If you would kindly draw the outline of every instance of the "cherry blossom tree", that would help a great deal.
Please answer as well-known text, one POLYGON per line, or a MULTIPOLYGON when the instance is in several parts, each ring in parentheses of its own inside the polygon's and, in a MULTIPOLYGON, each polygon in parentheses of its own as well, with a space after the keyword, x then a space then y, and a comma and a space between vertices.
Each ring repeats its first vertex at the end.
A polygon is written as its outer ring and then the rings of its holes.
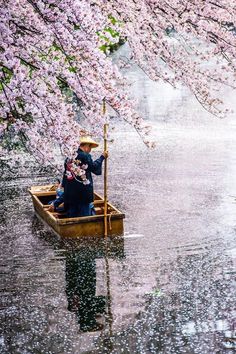
POLYGON ((122 38, 127 42, 131 51, 129 61, 138 64, 152 80, 164 80, 175 87, 179 83, 186 85, 205 109, 218 116, 225 115, 218 91, 223 84, 235 88, 236 43, 235 29, 236 7, 231 0, 132 0, 128 1, 116 0, 0 0, 0 66, 0 134, 3 146, 8 136, 17 138, 26 148, 44 161, 53 162, 53 147, 59 146, 63 155, 72 155, 78 145, 79 135, 87 133, 101 135, 104 121, 109 118, 102 115, 102 105, 104 99, 108 108, 133 126, 141 136, 146 144, 150 145, 148 134, 149 128, 135 110, 135 103, 129 96, 129 86, 109 54, 109 49, 122 38), (86 130, 78 116, 78 112, 86 122, 86 130))
POLYGON ((128 5, 121 1, 107 1, 105 11, 126 24, 123 28, 135 60, 152 80, 162 80, 168 82, 175 87, 179 81, 190 89, 205 109, 218 116, 224 115, 221 105, 223 103, 216 94, 223 83, 235 89, 236 29, 235 17, 236 11, 236 4, 226 0, 172 0, 168 1, 162 0, 130 1, 128 5))

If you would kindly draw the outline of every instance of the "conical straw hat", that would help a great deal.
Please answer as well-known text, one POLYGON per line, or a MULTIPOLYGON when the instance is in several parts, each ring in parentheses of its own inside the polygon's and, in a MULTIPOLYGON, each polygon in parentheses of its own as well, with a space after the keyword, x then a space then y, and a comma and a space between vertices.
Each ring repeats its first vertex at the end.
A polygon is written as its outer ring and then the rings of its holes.
POLYGON ((92 139, 92 138, 88 136, 84 136, 80 138, 80 144, 88 144, 93 148, 95 148, 99 146, 99 144, 92 139))

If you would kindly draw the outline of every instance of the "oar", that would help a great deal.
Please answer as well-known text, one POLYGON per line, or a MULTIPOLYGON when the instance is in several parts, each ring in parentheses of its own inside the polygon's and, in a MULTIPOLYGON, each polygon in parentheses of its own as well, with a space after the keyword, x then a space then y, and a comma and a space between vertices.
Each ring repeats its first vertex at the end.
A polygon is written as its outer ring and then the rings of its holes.
MULTIPOLYGON (((107 158, 105 158, 104 175, 104 235, 106 238, 108 234, 107 219, 107 158)), ((107 139, 108 125, 106 122, 104 125, 104 151, 108 151, 107 143, 107 139)), ((106 110, 105 99, 103 101, 103 112, 104 116, 106 114, 106 110)))

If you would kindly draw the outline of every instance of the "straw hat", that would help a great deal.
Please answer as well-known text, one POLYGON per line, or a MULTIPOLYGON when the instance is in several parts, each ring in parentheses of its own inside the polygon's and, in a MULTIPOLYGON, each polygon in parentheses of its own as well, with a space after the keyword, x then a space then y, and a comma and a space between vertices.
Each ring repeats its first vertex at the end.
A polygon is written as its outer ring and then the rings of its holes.
POLYGON ((88 136, 84 136, 80 138, 80 144, 88 144, 92 147, 90 148, 95 148, 99 146, 99 144, 92 139, 92 138, 88 136))

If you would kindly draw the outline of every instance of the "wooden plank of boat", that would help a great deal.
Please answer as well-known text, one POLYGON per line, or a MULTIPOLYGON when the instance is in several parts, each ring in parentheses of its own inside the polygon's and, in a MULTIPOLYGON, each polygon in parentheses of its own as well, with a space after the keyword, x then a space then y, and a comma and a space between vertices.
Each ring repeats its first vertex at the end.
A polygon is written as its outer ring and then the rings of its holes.
MULTIPOLYGON (((29 189, 32 199, 35 211, 45 222, 53 228, 56 233, 63 237, 97 236, 104 237, 104 201, 100 195, 94 192, 94 202, 96 215, 83 217, 69 218, 65 217, 65 214, 61 213, 50 212, 48 209, 48 202, 55 199, 56 193, 51 184, 46 186, 33 186, 29 189)), ((123 222, 125 215, 116 208, 112 204, 108 203, 108 236, 122 236, 124 231, 123 222)))

